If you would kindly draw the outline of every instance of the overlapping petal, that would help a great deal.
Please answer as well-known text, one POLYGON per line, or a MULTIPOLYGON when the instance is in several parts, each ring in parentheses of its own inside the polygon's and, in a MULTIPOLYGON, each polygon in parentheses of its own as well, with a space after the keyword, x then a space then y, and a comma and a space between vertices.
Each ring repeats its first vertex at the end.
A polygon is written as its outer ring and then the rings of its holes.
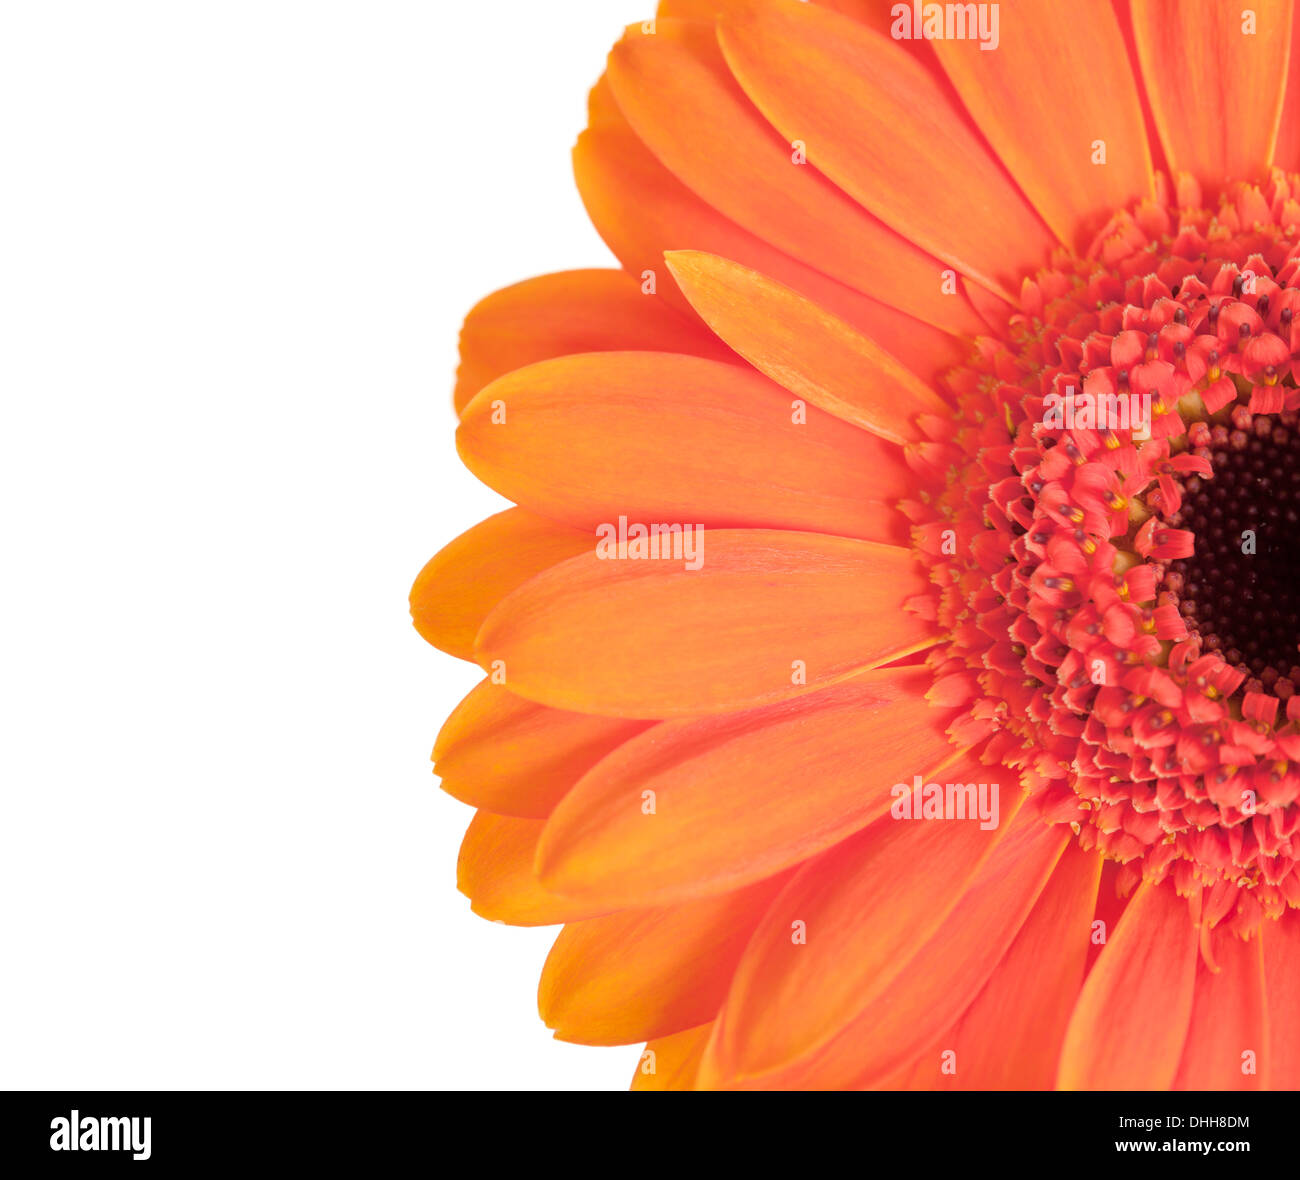
POLYGON ((901 608, 924 584, 924 577, 909 550, 840 537, 785 531, 725 530, 706 532, 704 561, 697 571, 670 561, 600 560, 595 553, 573 558, 537 576, 503 600, 483 624, 476 645, 479 661, 489 669, 498 661, 510 691, 556 708, 634 718, 667 718, 754 708, 799 696, 927 647, 935 640, 931 624, 901 608))
POLYGON ((590 532, 603 524, 617 524, 620 515, 635 523, 812 530, 898 543, 906 540, 906 524, 888 505, 905 493, 912 481, 899 448, 797 399, 750 368, 678 354, 619 351, 563 357, 516 370, 483 389, 465 410, 456 436, 461 457, 472 472, 507 498, 537 514, 590 532))
POLYGON ((930 323, 945 324, 953 314, 952 299, 944 294, 937 259, 915 244, 917 237, 887 226, 815 170, 800 162, 798 144, 811 137, 793 132, 785 139, 746 98, 718 47, 713 28, 700 23, 657 21, 651 36, 635 25, 610 54, 607 77, 614 97, 633 130, 668 170, 709 204, 739 224, 802 261, 868 295, 884 296, 892 305, 930 323))
POLYGON ((782 133, 807 144, 808 159, 851 196, 903 236, 950 265, 997 290, 1014 291, 1025 271, 1045 262, 1054 239, 968 124, 942 83, 892 40, 856 22, 815 6, 787 0, 772 0, 720 22, 719 37, 726 59, 746 93, 782 133))
POLYGON ((1273 160, 1287 79, 1292 33, 1292 0, 1260 0, 1247 6, 1217 3, 1182 3, 1178 0, 1131 0, 1133 30, 1147 95, 1170 167, 1176 172, 1188 172, 1213 191, 1232 180, 1259 181, 1273 160))
POLYGON ((557 710, 518 697, 487 679, 480 683, 454 710, 440 730, 434 749, 435 772, 441 777, 443 789, 462 801, 498 814, 528 818, 546 818, 561 798, 601 759, 652 724, 557 710))
POLYGON ((1057 6, 1034 0, 1001 0, 996 44, 991 52, 978 38, 935 39, 931 44, 963 102, 1009 172, 1059 238, 1081 252, 1113 211, 1154 194, 1155 177, 1146 137, 1139 86, 1130 69, 1121 30, 1110 0, 1075 0, 1068 20, 1057 6))
POLYGON ((925 703, 926 669, 879 669, 819 692, 747 712, 665 723, 648 730, 601 762, 565 797, 551 817, 538 848, 537 868, 544 884, 558 892, 642 905, 719 892, 767 876, 816 854, 865 826, 888 809, 895 782, 939 769, 955 755, 944 730, 950 715, 925 703))
POLYGON ((718 337, 647 292, 634 277, 621 270, 586 269, 543 275, 495 292, 476 305, 467 316, 460 337, 460 362, 454 396, 456 410, 460 413, 479 390, 500 376, 538 361, 575 353, 637 350, 692 354, 720 360, 734 359, 718 337))
POLYGON ((791 392, 835 416, 894 442, 919 441, 925 437, 915 421, 922 413, 946 415, 949 407, 938 395, 883 348, 795 292, 731 261, 703 253, 678 251, 667 255, 667 262, 683 291, 708 325, 759 370, 791 392))
POLYGON ((420 571, 410 593, 410 608, 415 629, 432 645, 460 658, 473 659, 475 637, 486 616, 505 595, 548 567, 591 549, 591 536, 516 508, 489 517, 444 547, 420 571))
POLYGON ((1168 884, 1143 883, 1085 982, 1069 1026, 1059 1067, 1058 1086, 1063 1089, 1113 1089, 1168 1090, 1176 1076, 1192 1012, 1197 977, 1198 933, 1188 914, 1188 903, 1168 884))
MULTIPOLYGON (((1014 795, 1002 800, 1001 826, 988 831, 974 820, 948 823, 884 818, 802 868, 772 904, 740 964, 727 1003, 717 1023, 703 1069, 711 1084, 730 1084, 781 1071, 821 1047, 888 990, 961 901, 976 874, 1011 827, 1021 799, 1014 795)), ((988 783, 990 769, 974 761, 956 763, 944 769, 943 782, 988 783)))

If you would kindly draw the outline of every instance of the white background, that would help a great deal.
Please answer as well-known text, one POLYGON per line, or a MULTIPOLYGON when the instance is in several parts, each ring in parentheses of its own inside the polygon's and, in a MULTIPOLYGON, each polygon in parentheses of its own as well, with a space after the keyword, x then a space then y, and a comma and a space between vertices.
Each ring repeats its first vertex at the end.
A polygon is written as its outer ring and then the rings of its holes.
POLYGON ((405 593, 425 559, 501 502, 457 464, 450 397, 461 316, 490 290, 537 273, 611 261, 586 221, 570 175, 569 150, 584 121, 586 93, 623 25, 651 15, 651 0, 477 0, 473 3, 303 0, 0 2, 0 519, 2 525, 3 814, 0 818, 0 1085, 13 1088, 360 1087, 501 1088, 626 1087, 638 1049, 590 1049, 554 1043, 535 1013, 536 978, 555 931, 511 929, 473 917, 454 884, 456 851, 471 811, 438 792, 427 759, 439 722, 479 676, 421 642, 409 624, 405 593))

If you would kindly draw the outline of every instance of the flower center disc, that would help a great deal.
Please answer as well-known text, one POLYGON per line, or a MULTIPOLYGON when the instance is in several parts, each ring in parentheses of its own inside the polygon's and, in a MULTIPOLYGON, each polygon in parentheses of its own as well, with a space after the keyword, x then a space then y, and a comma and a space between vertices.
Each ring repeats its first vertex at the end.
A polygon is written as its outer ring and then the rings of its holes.
POLYGON ((1182 509, 1170 521, 1194 533, 1195 555, 1170 563, 1164 586, 1174 595, 1191 635, 1200 637, 1203 650, 1221 653, 1226 662, 1249 676, 1246 688, 1271 693, 1286 702, 1300 686, 1300 559, 1300 441, 1295 412, 1253 418, 1246 412, 1234 415, 1239 427, 1214 426, 1209 452, 1214 478, 1190 477, 1185 483, 1182 509))
POLYGON ((956 422, 923 421, 928 440, 907 449, 908 461, 932 491, 901 506, 913 523, 913 543, 933 582, 930 596, 911 605, 935 620, 947 639, 929 652, 937 706, 956 709, 948 731, 957 744, 1016 771, 1046 820, 1071 823, 1080 843, 1119 863, 1120 889, 1169 877, 1186 897, 1203 891, 1205 930, 1220 924, 1243 935, 1300 900, 1300 558, 1291 542, 1300 521, 1300 392, 1293 375, 1300 344, 1300 177, 1276 172, 1266 186, 1233 185, 1212 210, 1189 179, 1112 218, 1084 259, 1063 252, 1024 285, 1019 309, 994 337, 977 339, 970 362, 946 376, 956 422))

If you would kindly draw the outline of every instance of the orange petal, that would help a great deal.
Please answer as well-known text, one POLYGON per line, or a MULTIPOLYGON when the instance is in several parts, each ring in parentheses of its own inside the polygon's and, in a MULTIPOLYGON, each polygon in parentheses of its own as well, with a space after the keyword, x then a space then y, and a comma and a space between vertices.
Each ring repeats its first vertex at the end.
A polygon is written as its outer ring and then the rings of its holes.
POLYGON ((1085 973, 1090 972, 1106 946, 1106 941, 1117 927, 1127 906, 1132 898, 1130 893, 1121 891, 1120 880, 1120 865, 1112 860, 1103 860, 1100 882, 1098 886, 1096 910, 1093 916, 1094 923, 1100 922, 1099 937, 1090 940, 1085 973))
POLYGON ((826 686, 932 644, 930 626, 902 608, 902 602, 924 589, 924 575, 909 550, 809 533, 741 530, 703 533, 703 567, 692 572, 671 561, 600 560, 594 553, 572 559, 530 582, 503 601, 484 623, 477 644, 481 664, 502 660, 511 691, 557 708, 627 717, 678 717, 759 707, 826 686))
POLYGON ((672 1034, 712 1020, 728 989, 734 969, 755 926, 789 874, 782 874, 729 894, 674 906, 624 911, 568 925, 558 937, 544 966, 539 989, 539 1011, 558 1039, 594 1045, 628 1044, 672 1034))
MULTIPOLYGON (((970 1005, 1012 943, 1061 856, 1071 834, 1065 826, 1048 827, 1033 808, 1020 809, 958 903, 929 940, 906 962, 887 989, 880 992, 825 1046, 779 1074, 765 1076, 762 1087, 835 1089, 879 1086, 942 1037, 953 1044, 953 1026, 970 1005)), ((938 1075, 940 1053, 930 1053, 931 1065, 938 1075)))
POLYGON ((882 669, 820 692, 755 711, 660 724, 603 761, 557 806, 538 847, 537 870, 547 887, 567 895, 588 896, 621 905, 646 905, 721 892, 762 878, 816 854, 868 824, 889 809, 893 783, 935 770, 956 753, 944 731, 953 714, 931 707, 923 697, 932 676, 927 668, 882 669), (654 814, 645 813, 646 792, 653 795, 654 814))
POLYGON ((879 345, 793 291, 748 268, 710 254, 680 250, 665 257, 678 284, 709 327, 765 375, 829 413, 895 442, 915 441, 923 437, 914 424, 917 414, 948 414, 946 402, 879 345))
POLYGON ((617 350, 659 350, 705 356, 720 360, 735 359, 718 339, 662 300, 644 293, 641 284, 623 270, 589 269, 543 275, 497 291, 477 304, 467 316, 460 337, 460 359, 454 400, 459 413, 480 388, 508 372, 534 362, 571 353, 617 350))
POLYGON ((749 2, 749 0, 660 0, 656 10, 657 19, 711 21, 728 9, 749 2))
POLYGON ((1154 193, 1154 172, 1145 132, 1141 100, 1111 0, 1076 0, 1068 13, 1038 0, 1001 0, 996 51, 990 53, 979 39, 937 39, 931 43, 960 97, 1006 167, 1058 237, 1081 251, 1115 210, 1154 193), (1098 163, 1094 143, 1103 142, 1105 157, 1098 163))
MULTIPOLYGON (((1273 160, 1275 165, 1288 171, 1300 171, 1300 120, 1292 116, 1281 119, 1273 160)), ((1282 108, 1285 113, 1300 110, 1300 20, 1293 15, 1292 35, 1289 56, 1287 85, 1282 108)))
POLYGON ((459 452, 472 473, 510 500, 563 523, 591 530, 625 516, 631 523, 689 523, 715 527, 752 526, 811 530, 899 543, 907 537, 902 516, 881 503, 903 497, 915 484, 898 448, 813 407, 796 407, 789 393, 748 367, 669 353, 613 352, 560 357, 517 370, 487 386, 466 409, 456 436, 459 452))
POLYGON ((639 1060, 630 1089, 634 1091, 687 1091, 693 1089, 699 1061, 712 1030, 713 1025, 709 1024, 648 1042, 639 1060))
POLYGON ((1053 243, 1050 234, 972 129, 947 89, 934 75, 895 42, 860 23, 809 4, 776 0, 720 22, 718 39, 738 81, 768 119, 788 137, 806 142, 809 161, 888 225, 931 254, 1004 294, 1016 290, 1024 271, 1045 261, 1053 243))
MULTIPOLYGON (((887 36, 896 18, 894 11, 896 0, 812 0, 818 5, 850 17, 863 23, 887 36)), ((919 46, 925 46, 930 43, 922 40, 913 43, 919 46)))
POLYGON ((1184 3, 1180 0, 1131 0, 1132 23, 1147 96, 1171 169, 1191 173, 1214 192, 1233 180, 1259 181, 1272 161, 1286 83, 1292 31, 1292 0, 1261 0, 1246 7, 1209 3, 1184 3), (1256 22, 1253 32, 1246 32, 1246 19, 1256 22))
POLYGON ((439 733, 434 750, 435 767, 443 789, 458 800, 503 815, 545 819, 565 793, 608 753, 648 727, 649 723, 554 710, 519 697, 485 679, 453 711, 439 733))
POLYGON ((543 889, 533 873, 534 850, 545 821, 500 816, 480 810, 471 822, 462 843, 458 863, 458 889, 470 899, 473 912, 487 919, 512 925, 529 926, 559 924, 595 916, 605 912, 605 907, 556 896, 543 889))
MULTIPOLYGON (((739 966, 704 1064, 709 1083, 734 1085, 787 1067, 824 1045, 891 988, 904 968, 958 905, 977 872, 1010 827, 1023 798, 1016 784, 1002 783, 1000 826, 985 831, 978 820, 949 821, 884 818, 804 866, 770 907, 739 966)), ((980 783, 1006 771, 963 758, 934 776, 940 782, 980 783)))
POLYGON ((1212 971, 1202 959, 1198 960, 1193 1004, 1186 1039, 1173 1088, 1180 1090, 1258 1090, 1269 1049, 1260 938, 1247 942, 1231 934, 1218 940, 1214 951, 1219 971, 1212 971))
POLYGON ((933 1066, 938 1083, 950 1076, 956 1088, 967 1090, 1045 1090, 1053 1088, 1062 1044, 1084 975, 1103 858, 1070 843, 1009 950, 959 1024, 952 1042, 957 1066, 956 1075, 939 1075, 937 1054, 933 1066))
POLYGON ((1066 1035, 1058 1077, 1058 1089, 1167 1090, 1175 1077, 1192 1009, 1199 935, 1185 900, 1177 896, 1171 884, 1142 883, 1084 984, 1066 1035))
POLYGON ((514 507, 486 519, 444 547, 423 567, 410 592, 410 610, 415 628, 428 643, 458 658, 473 659, 474 640, 483 620, 502 597, 544 569, 592 548, 592 537, 514 507))
MULTIPOLYGON (((809 2, 851 18, 888 37, 896 27, 901 14, 896 11, 898 0, 809 0, 809 2)), ((921 38, 906 39, 893 38, 902 50, 912 56, 940 79, 944 77, 932 47, 935 42, 921 38)))
MULTIPOLYGON (((617 103, 634 131, 664 166, 706 202, 766 241, 847 285, 939 327, 952 321, 956 296, 944 295, 941 264, 912 241, 882 224, 811 167, 796 161, 797 148, 768 125, 737 85, 719 51, 713 28, 705 24, 659 21, 651 37, 632 30, 610 53, 607 77, 617 103)), ((696 243, 680 242, 677 248, 694 248, 696 243)))
POLYGON ((865 1087, 872 1090, 1042 1091, 1054 1086, 1060 1049, 1084 974, 1102 864, 1101 857, 1070 842, 1012 945, 956 1026, 938 1036, 906 1066, 865 1087))
POLYGON ((1261 935, 1269 1030, 1269 1049, 1261 1071, 1269 1088, 1276 1090, 1300 1090, 1300 915, 1289 909, 1280 920, 1263 922, 1261 935))
POLYGON ((863 1088, 873 1091, 897 1092, 902 1091, 932 1091, 944 1088, 956 1088, 943 1085, 944 1077, 940 1070, 945 1063, 944 1055, 946 1051, 935 1046, 921 1053, 906 1066, 878 1082, 863 1088))
POLYGON ((1070 842, 1012 945, 955 1027, 944 1032, 906 1066, 866 1088, 870 1089, 971 1090, 1048 1090, 1054 1086, 1060 1049, 1083 977, 1102 863, 1101 857, 1070 842))
MULTIPOLYGON (((928 943, 916 954, 890 988, 855 1023, 857 1047, 868 1046, 868 1052, 856 1055, 856 1068, 850 1075, 858 1088, 880 1080, 912 1059, 936 1034, 952 1026, 969 1007, 1012 946, 1052 876, 1072 835, 1065 825, 1050 826, 1023 808, 971 883, 966 894, 928 943)), ((959 1052, 956 1067, 963 1071, 968 1062, 959 1052)))
MULTIPOLYGON (((663 253, 670 248, 698 248, 742 262, 782 282, 874 338, 891 340, 900 359, 927 380, 960 362, 965 348, 953 333, 972 334, 983 329, 981 322, 965 299, 950 295, 941 307, 947 318, 939 328, 866 296, 804 264, 743 229, 704 202, 668 172, 638 140, 615 107, 615 118, 596 123, 581 135, 574 150, 575 177, 587 211, 598 232, 626 269, 642 283, 657 278, 657 294, 692 315, 689 304, 664 270, 663 253)), ((593 111, 603 86, 593 89, 593 111)))
POLYGON ((1006 338, 1009 320, 1019 310, 1004 298, 973 280, 962 277, 962 286, 973 307, 975 307, 984 322, 984 329, 992 329, 997 337, 1006 338))

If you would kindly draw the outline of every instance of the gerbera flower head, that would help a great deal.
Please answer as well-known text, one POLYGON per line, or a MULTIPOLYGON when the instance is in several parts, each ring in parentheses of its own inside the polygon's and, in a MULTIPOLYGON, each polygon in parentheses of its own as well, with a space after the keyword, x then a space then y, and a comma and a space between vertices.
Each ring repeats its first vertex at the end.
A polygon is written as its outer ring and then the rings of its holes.
POLYGON ((1299 1083, 1300 567, 1293 546, 1300 510, 1300 129, 1281 112, 1300 79, 1291 3, 1001 3, 930 23, 929 4, 676 1, 614 48, 574 155, 580 192, 623 269, 545 276, 492 296, 470 314, 462 339, 458 447, 469 469, 516 504, 446 547, 422 572, 411 595, 416 626, 435 645, 480 663, 488 675, 445 724, 434 757, 447 790, 480 808, 462 849, 461 886, 486 917, 526 924, 565 923, 542 977, 541 1011, 558 1036, 599 1045, 648 1041, 636 1087, 1292 1087, 1299 1083))

